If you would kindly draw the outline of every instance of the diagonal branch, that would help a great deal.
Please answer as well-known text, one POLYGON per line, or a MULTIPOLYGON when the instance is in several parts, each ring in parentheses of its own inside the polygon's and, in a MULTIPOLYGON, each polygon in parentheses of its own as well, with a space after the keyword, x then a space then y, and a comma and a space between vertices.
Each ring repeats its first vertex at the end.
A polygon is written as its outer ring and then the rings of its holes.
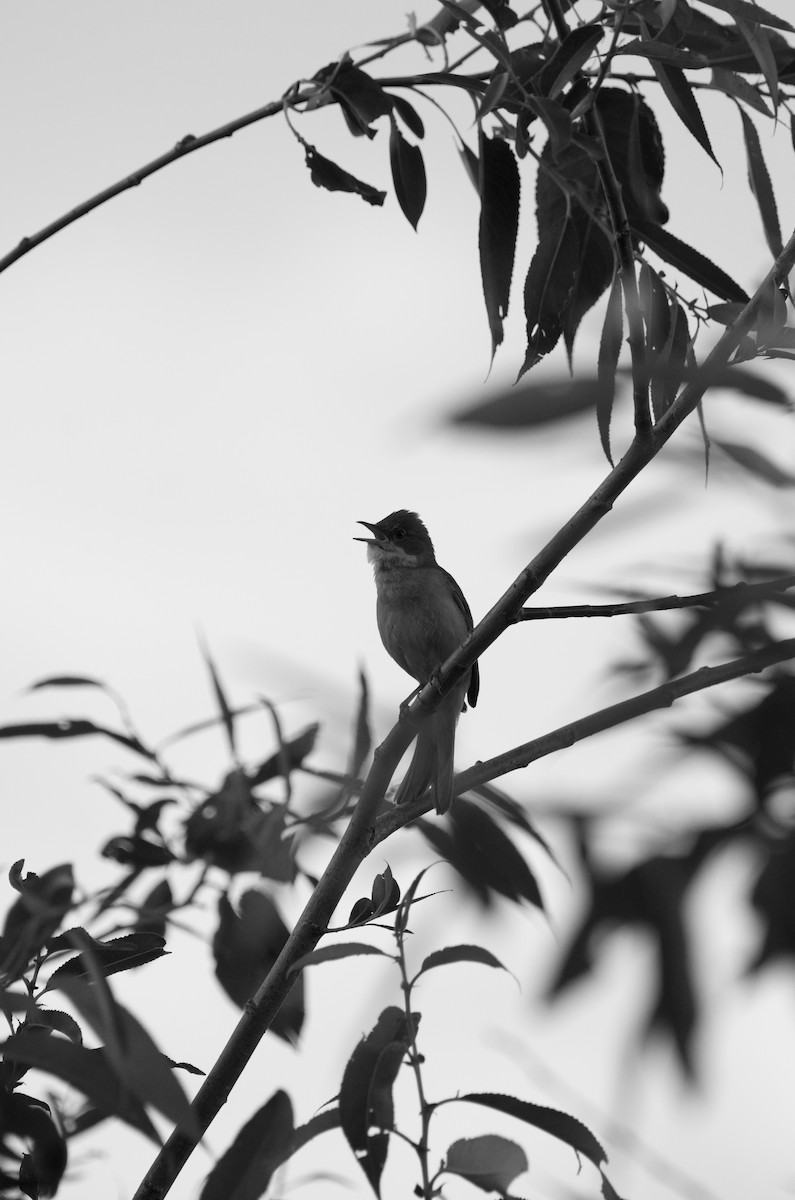
MULTIPOLYGON (((795 658, 795 638, 791 638, 714 667, 705 667, 579 719, 474 766, 456 776, 455 791, 457 795, 482 785, 604 731, 659 709, 672 706, 676 700, 722 683, 762 671, 773 665, 795 658)), ((399 808, 393 808, 379 818, 376 827, 375 844, 379 843, 432 808, 432 803, 427 796, 399 808)))

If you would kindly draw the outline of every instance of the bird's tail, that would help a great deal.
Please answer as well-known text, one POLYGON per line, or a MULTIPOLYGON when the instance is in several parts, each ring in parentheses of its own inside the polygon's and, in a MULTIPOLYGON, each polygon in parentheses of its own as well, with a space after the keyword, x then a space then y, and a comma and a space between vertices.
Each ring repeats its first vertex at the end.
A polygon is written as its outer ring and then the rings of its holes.
POLYGON ((435 805, 438 813, 443 814, 449 810, 453 799, 455 734, 458 717, 462 706, 462 696, 457 689, 444 699, 439 707, 420 729, 412 761, 396 793, 396 805, 406 804, 420 795, 429 785, 433 785, 435 805))

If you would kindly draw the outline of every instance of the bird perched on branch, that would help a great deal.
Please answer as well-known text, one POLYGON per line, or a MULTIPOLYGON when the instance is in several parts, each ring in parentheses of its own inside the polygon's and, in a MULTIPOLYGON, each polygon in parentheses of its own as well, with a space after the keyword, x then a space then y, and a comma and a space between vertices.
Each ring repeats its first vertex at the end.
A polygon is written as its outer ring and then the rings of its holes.
MULTIPOLYGON (((392 658, 423 687, 438 669, 463 642, 474 626, 468 603, 454 578, 437 563, 432 541, 424 524, 416 513, 400 509, 377 523, 360 521, 374 537, 353 539, 367 543, 368 561, 373 565, 377 592, 377 623, 383 645, 392 658)), ((396 804, 407 803, 432 785, 436 809, 441 814, 449 810, 453 796, 455 730, 459 714, 466 709, 465 698, 474 708, 479 690, 479 670, 476 662, 421 726, 412 762, 397 792, 396 804)))

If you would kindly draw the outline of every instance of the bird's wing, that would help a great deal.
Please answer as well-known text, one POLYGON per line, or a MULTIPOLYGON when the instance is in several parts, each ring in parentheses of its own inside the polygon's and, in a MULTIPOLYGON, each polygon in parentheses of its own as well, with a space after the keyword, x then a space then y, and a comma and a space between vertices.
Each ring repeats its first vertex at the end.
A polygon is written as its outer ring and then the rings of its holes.
MULTIPOLYGON (((461 589, 453 577, 441 567, 456 604, 464 616, 468 633, 472 630, 474 626, 472 615, 467 601, 461 589)), ((476 661, 471 668, 469 685, 467 691, 467 700, 472 708, 476 707, 477 698, 479 693, 480 681, 479 667, 476 661)))

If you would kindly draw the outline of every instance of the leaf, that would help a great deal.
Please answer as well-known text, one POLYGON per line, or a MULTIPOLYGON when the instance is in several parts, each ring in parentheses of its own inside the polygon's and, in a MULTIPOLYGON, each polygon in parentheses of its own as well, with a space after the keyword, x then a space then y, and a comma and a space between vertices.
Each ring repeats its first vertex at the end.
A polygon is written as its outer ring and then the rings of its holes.
POLYGON ((382 206, 387 194, 360 180, 318 152, 314 146, 308 143, 304 143, 306 165, 309 167, 313 184, 317 186, 333 192, 340 191, 358 194, 370 205, 382 206))
POLYGON ((503 322, 508 312, 509 301, 519 215, 520 188, 518 167, 513 152, 506 142, 500 139, 487 137, 481 129, 479 133, 479 189, 481 200, 479 239, 481 275, 492 345, 492 359, 503 339, 503 322))
POLYGON ((480 194, 480 167, 478 157, 465 142, 461 141, 458 147, 458 152, 468 176, 478 194, 480 194))
POLYGON ((80 687, 84 686, 95 687, 103 691, 107 691, 107 685, 93 677, 73 676, 51 676, 39 680, 28 686, 27 691, 33 691, 51 687, 80 687))
POLYGON ((210 674, 214 693, 220 716, 226 733, 230 751, 234 759, 237 757, 234 717, 219 676, 205 639, 200 635, 199 640, 200 649, 210 674))
POLYGON ((30 1029, 40 1026, 61 1034, 77 1045, 82 1045, 83 1038, 81 1029, 74 1017, 67 1013, 59 1010, 44 1009, 38 1006, 25 1018, 24 1029, 30 1029))
MULTIPOLYGON (((281 952, 290 933, 270 897, 259 891, 247 890, 239 899, 237 912, 232 906, 227 896, 222 894, 219 899, 219 921, 212 943, 216 976, 227 995, 239 1008, 244 1009, 248 1000, 255 995, 281 952)), ((299 975, 271 1027, 271 1031, 286 1040, 295 1041, 304 1021, 303 980, 299 975)))
POLYGON ((390 162, 397 199, 404 214, 411 225, 416 230, 425 205, 427 190, 426 174, 421 149, 407 141, 400 131, 396 121, 393 116, 390 127, 390 162))
POLYGON ((150 760, 156 759, 155 754, 149 750, 137 739, 99 725, 87 719, 64 719, 54 722, 33 722, 8 725, 0 727, 0 738, 9 738, 39 736, 54 739, 78 737, 100 734, 108 737, 150 760))
POLYGON ((526 109, 541 118, 549 134, 549 147, 552 160, 557 160, 572 140, 574 129, 571 117, 563 105, 554 100, 541 97, 528 96, 526 103, 526 109))
POLYGON ((656 38, 638 38, 624 44, 614 51, 614 55, 627 55, 645 58, 654 64, 659 63, 678 68, 693 69, 702 69, 709 66, 709 60, 701 54, 681 49, 656 38))
POLYGON ((347 772, 354 778, 358 778, 363 766, 369 755, 372 745, 372 735, 369 718, 369 692, 367 680, 364 672, 360 670, 359 674, 360 692, 360 698, 355 721, 353 746, 347 772))
POLYGON ((743 109, 740 109, 748 164, 748 179, 751 190, 757 202, 767 243, 772 255, 777 258, 783 248, 780 227, 775 198, 769 174, 765 163, 757 130, 753 122, 743 109))
POLYGON ((370 124, 380 116, 392 114, 392 99, 368 73, 349 62, 335 63, 317 73, 316 78, 323 83, 325 72, 329 74, 329 91, 338 102, 349 130, 355 136, 373 137, 375 133, 370 124))
POLYGON ((726 326, 732 325, 738 318, 745 308, 745 304, 739 301, 730 303, 721 303, 708 307, 707 312, 710 318, 726 326))
POLYGON ((771 111, 755 86, 749 83, 739 75, 723 68, 715 67, 712 72, 712 85, 717 89, 752 108, 767 117, 773 116, 771 111))
POLYGON ((718 267, 703 255, 667 231, 652 223, 639 218, 633 218, 631 226, 640 239, 660 257, 708 290, 725 300, 746 303, 749 298, 746 292, 718 267))
POLYGON ((682 70, 676 66, 668 66, 656 60, 651 60, 653 69, 669 102, 679 118, 691 134, 720 169, 720 165, 713 152, 707 131, 699 108, 689 83, 682 70))
POLYGON ((616 372, 623 339, 623 314, 621 276, 616 272, 606 308, 598 355, 598 387, 596 411, 601 443, 609 463, 613 465, 610 444, 610 424, 615 394, 616 372))
POLYGON ((412 133, 419 139, 424 138, 424 125, 418 113, 411 103, 402 96, 388 93, 393 109, 412 133))
POLYGON ((199 805, 184 823, 186 856, 190 859, 200 858, 233 874, 247 870, 255 870, 266 877, 282 882, 291 882, 295 875, 293 839, 285 830, 286 809, 281 804, 263 810, 251 794, 251 784, 241 769, 229 773, 221 789, 199 805))
POLYGON ((292 1107, 288 1094, 279 1089, 246 1123, 238 1132, 232 1144, 221 1157, 206 1179, 199 1200, 260 1200, 267 1189, 274 1172, 284 1160, 284 1150, 294 1133, 292 1107))
POLYGON ((537 364, 557 344, 563 329, 563 317, 570 302, 578 270, 580 250, 578 237, 573 224, 567 219, 545 232, 532 258, 525 284, 525 309, 527 324, 528 347, 520 376, 537 364))
POLYGON ((44 1071, 57 1077, 84 1094, 103 1114, 116 1116, 157 1143, 159 1139, 142 1103, 124 1084, 112 1069, 104 1051, 100 1049, 89 1049, 39 1031, 21 1031, 8 1039, 3 1047, 6 1062, 15 1061, 44 1071))
POLYGON ((794 27, 784 19, 769 12, 753 1, 745 0, 701 0, 706 4, 719 9, 737 18, 745 18, 749 21, 787 31, 793 31, 794 27))
POLYGON ((39 876, 32 872, 22 875, 24 860, 20 860, 9 871, 9 882, 20 894, 6 914, 0 946, 0 977, 5 983, 21 978, 30 962, 53 936, 72 907, 74 882, 71 864, 60 864, 39 876))
MULTIPOLYGON (((55 1195, 67 1165, 66 1139, 52 1118, 45 1103, 26 1095, 9 1093, 3 1100, 3 1120, 4 1156, 13 1154, 6 1140, 9 1134, 21 1139, 27 1150, 21 1158, 17 1181, 21 1192, 35 1200, 55 1195)), ((17 1193, 8 1175, 3 1172, 3 1190, 7 1193, 8 1184, 17 1193)))
POLYGON ((304 760, 314 749, 320 729, 319 723, 312 723, 294 737, 285 741, 278 751, 265 760, 254 770, 249 779, 250 787, 256 787, 272 779, 284 776, 285 771, 291 771, 301 766, 304 760))
POLYGON ((713 438, 713 444, 717 446, 741 466, 765 482, 780 488, 791 487, 795 485, 795 475, 784 471, 762 453, 754 448, 741 443, 735 443, 713 438))
POLYGON ((381 1013, 375 1026, 358 1044, 345 1067, 339 1097, 340 1122, 346 1138, 376 1195, 380 1195, 380 1179, 385 1162, 394 1116, 392 1089, 404 1058, 413 1040, 419 1020, 419 1014, 412 1014, 412 1026, 408 1024, 406 1014, 399 1008, 390 1005, 381 1013), (374 1126, 379 1132, 370 1132, 374 1126))
MULTIPOLYGON (((165 938, 153 932, 137 932, 98 942, 81 929, 82 939, 88 943, 92 960, 105 977, 154 961, 167 953, 165 949, 165 938)), ((45 991, 52 990, 78 978, 90 978, 91 972, 85 953, 81 953, 66 962, 54 971, 48 980, 45 991)))
POLYGON ((426 956, 415 976, 413 982, 426 972, 437 967, 463 962, 480 964, 499 969, 507 970, 497 957, 484 948, 476 945, 458 945, 445 947, 426 956))
POLYGON ((670 322, 666 341, 651 368, 651 396, 654 415, 657 420, 665 413, 675 398, 685 374, 685 366, 690 345, 689 329, 686 315, 678 300, 673 299, 670 311, 670 322))
POLYGON ((460 1176, 484 1191, 498 1191, 504 1195, 517 1177, 530 1168, 527 1158, 521 1147, 509 1140, 496 1135, 485 1135, 469 1139, 461 1139, 451 1144, 446 1155, 442 1170, 460 1176))
POLYGON ((745 40, 758 64, 767 84, 774 110, 777 110, 779 97, 778 86, 778 71, 775 58, 770 43, 768 34, 755 23, 751 24, 737 16, 736 21, 737 27, 745 40))
POLYGON ((310 952, 304 955, 291 965, 288 975, 299 972, 309 966, 357 955, 376 955, 391 958, 385 951, 366 943, 340 943, 310 952))
POLYGON ((555 1109, 520 1100, 511 1096, 488 1093, 471 1093, 460 1096, 460 1100, 482 1105, 520 1120, 547 1133, 570 1146, 575 1152, 587 1158, 598 1168, 607 1158, 604 1149, 586 1126, 576 1118, 555 1109))
POLYGON ((603 30, 597 26, 582 26, 574 29, 564 37, 549 60, 535 77, 534 81, 539 95, 553 99, 562 92, 589 59, 603 36, 603 30))

